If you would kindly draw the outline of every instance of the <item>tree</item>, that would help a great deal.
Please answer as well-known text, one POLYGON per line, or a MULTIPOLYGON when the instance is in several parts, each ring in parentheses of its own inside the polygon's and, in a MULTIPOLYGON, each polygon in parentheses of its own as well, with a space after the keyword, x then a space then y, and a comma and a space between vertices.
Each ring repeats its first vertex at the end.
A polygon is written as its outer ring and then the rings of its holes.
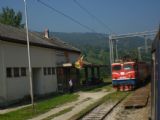
POLYGON ((22 24, 22 13, 19 11, 16 13, 14 10, 7 7, 6 8, 2 8, 2 13, 0 13, 0 23, 6 24, 9 25, 16 27, 24 27, 24 24, 22 24))

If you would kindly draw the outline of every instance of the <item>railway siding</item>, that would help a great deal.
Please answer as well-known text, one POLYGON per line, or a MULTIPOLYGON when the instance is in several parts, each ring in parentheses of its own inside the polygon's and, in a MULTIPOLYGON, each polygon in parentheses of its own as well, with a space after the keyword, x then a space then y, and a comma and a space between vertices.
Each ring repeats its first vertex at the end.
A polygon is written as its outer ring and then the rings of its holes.
POLYGON ((133 96, 132 94, 124 104, 124 107, 127 109, 138 108, 145 107, 147 104, 149 96, 150 84, 148 85, 143 87, 136 90, 133 94, 133 96))

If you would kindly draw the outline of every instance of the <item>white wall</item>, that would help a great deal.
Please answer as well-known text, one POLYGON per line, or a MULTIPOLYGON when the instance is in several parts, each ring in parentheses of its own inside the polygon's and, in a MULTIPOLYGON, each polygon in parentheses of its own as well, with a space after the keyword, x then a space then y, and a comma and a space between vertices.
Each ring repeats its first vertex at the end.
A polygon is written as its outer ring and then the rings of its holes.
MULTIPOLYGON (((56 61, 57 65, 62 65, 63 63, 67 63, 67 60, 66 56, 65 56, 63 51, 56 51, 56 59, 57 57, 56 61)), ((78 59, 80 54, 78 53, 68 52, 68 58, 70 63, 76 63, 74 62, 78 59)))
POLYGON ((4 102, 7 98, 6 93, 6 87, 5 74, 5 69, 3 69, 4 67, 4 63, 3 54, 4 56, 3 52, 3 48, 0 42, 0 104, 4 102))
MULTIPOLYGON (((2 68, 4 68, 5 72, 0 72, 0 73, 4 73, 4 75, 0 75, 2 77, 3 76, 7 79, 2 78, 0 81, 0 83, 4 83, 2 84, 0 84, 0 96, 4 96, 5 93, 8 100, 13 100, 17 99, 22 98, 26 95, 29 95, 29 81, 28 76, 26 77, 15 77, 7 78, 6 75, 6 68, 9 67, 26 67, 28 72, 27 52, 27 50, 26 46, 23 45, 0 41, 0 50, 2 47, 3 51, 2 50, 0 54, 1 59, 0 60, 1 65, 4 65, 0 70, 0 71, 4 70, 2 68), (5 86, 5 81, 6 83, 6 89, 5 86), (2 53, 3 55, 5 57, 2 57, 2 53)), ((49 49, 45 48, 31 46, 31 62, 32 68, 38 68, 41 70, 42 76, 40 77, 38 82, 40 82, 39 90, 39 94, 43 94, 47 93, 54 92, 57 90, 57 83, 56 74, 54 75, 43 76, 43 67, 55 67, 55 53, 53 49, 49 49)))
POLYGON ((17 44, 15 44, 4 42, 1 41, 1 46, 3 47, 3 51, 4 57, 3 55, 4 63, 4 71, 5 69, 4 76, 6 84, 6 95, 8 100, 13 100, 24 97, 24 96, 29 94, 29 81, 27 77, 15 77, 7 78, 6 75, 6 68, 9 67, 26 67, 27 69, 27 53, 26 49, 22 46, 17 44))
POLYGON ((41 67, 42 71, 41 70, 42 75, 40 79, 39 78, 40 83, 40 87, 41 86, 39 90, 39 94, 44 94, 54 92, 58 91, 57 90, 57 79, 56 74, 54 75, 46 75, 44 76, 43 72, 43 68, 46 67, 56 67, 55 61, 56 63, 56 58, 55 51, 52 49, 48 49, 42 48, 32 47, 31 50, 31 61, 32 67, 41 67))
MULTIPOLYGON (((29 80, 28 75, 28 64, 27 51, 27 47, 24 45, 13 43, 8 42, 0 41, 0 66, 1 64, 0 71, 0 105, 4 101, 10 101, 23 98, 25 96, 30 94, 29 80), (6 77, 6 68, 8 67, 12 68, 17 67, 23 67, 27 68, 27 76, 23 77, 6 77)), ((66 63, 67 61, 66 57, 63 53, 63 51, 58 51, 63 54, 59 55, 56 55, 56 51, 53 49, 44 48, 32 46, 30 47, 31 57, 31 62, 32 70, 33 70, 37 69, 39 71, 36 78, 38 83, 37 86, 38 91, 35 91, 40 95, 41 95, 58 91, 57 90, 57 78, 56 73, 53 75, 44 75, 43 68, 46 67, 56 67, 57 62, 62 63, 66 63)), ((75 62, 79 56, 79 54, 70 52, 68 52, 69 59, 71 63, 75 62)))

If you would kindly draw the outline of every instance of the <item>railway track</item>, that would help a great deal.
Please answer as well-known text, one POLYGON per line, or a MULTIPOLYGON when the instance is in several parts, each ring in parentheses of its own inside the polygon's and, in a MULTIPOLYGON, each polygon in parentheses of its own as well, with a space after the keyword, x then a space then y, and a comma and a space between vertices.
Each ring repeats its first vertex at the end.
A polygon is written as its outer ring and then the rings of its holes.
POLYGON ((97 107, 93 110, 91 111, 86 115, 79 119, 77 120, 103 120, 106 116, 110 114, 114 108, 122 102, 126 97, 127 96, 124 97, 121 99, 115 102, 109 103, 104 103, 97 107))
POLYGON ((88 113, 79 119, 77 120, 102 120, 108 116, 118 105, 124 101, 124 108, 134 108, 145 107, 145 105, 146 105, 148 101, 150 85, 146 85, 148 86, 145 86, 136 90, 133 94, 129 97, 126 96, 115 102, 105 103, 104 103, 92 110, 88 113))

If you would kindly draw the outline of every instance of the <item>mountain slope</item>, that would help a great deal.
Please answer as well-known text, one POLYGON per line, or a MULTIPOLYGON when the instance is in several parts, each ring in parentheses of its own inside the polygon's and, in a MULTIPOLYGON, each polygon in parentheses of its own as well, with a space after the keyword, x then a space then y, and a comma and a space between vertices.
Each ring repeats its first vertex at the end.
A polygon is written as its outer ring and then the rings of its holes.
MULTIPOLYGON (((53 36, 57 37, 68 43, 73 45, 79 48, 85 56, 85 59, 93 63, 102 64, 109 64, 109 48, 108 39, 108 35, 97 33, 71 33, 55 32, 51 32, 50 35, 53 36)), ((122 56, 126 54, 129 54, 135 58, 136 56, 137 58, 137 47, 142 46, 144 46, 144 38, 140 37, 133 37, 131 38, 119 39, 117 44, 118 46, 119 56, 122 56)), ((151 40, 149 40, 148 42, 149 46, 151 44, 151 40)))

